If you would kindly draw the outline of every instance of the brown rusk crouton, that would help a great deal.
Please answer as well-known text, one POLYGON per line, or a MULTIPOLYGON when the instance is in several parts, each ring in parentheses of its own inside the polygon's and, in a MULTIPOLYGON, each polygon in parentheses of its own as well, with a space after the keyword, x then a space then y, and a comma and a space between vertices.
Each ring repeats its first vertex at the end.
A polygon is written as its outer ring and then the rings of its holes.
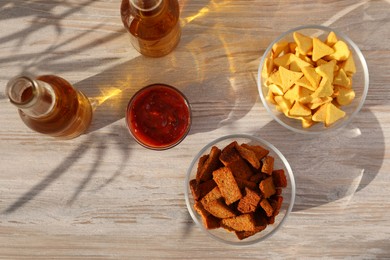
POLYGON ((263 209, 268 217, 271 217, 273 215, 274 211, 273 207, 271 205, 268 200, 264 198, 264 199, 261 200, 260 205, 263 209))
POLYGON ((219 200, 214 200, 209 202, 205 204, 202 203, 203 206, 205 210, 206 210, 211 214, 216 217, 221 219, 230 218, 236 216, 232 209, 229 208, 222 200, 218 199, 219 200))
POLYGON ((196 179, 198 183, 202 181, 206 181, 212 178, 212 172, 220 166, 220 163, 219 158, 221 153, 220 149, 214 146, 213 146, 207 159, 202 165, 200 169, 198 169, 196 179))
POLYGON ((217 186, 214 180, 212 179, 209 180, 205 182, 198 184, 196 180, 194 179, 190 181, 190 188, 193 196, 195 200, 198 200, 202 198, 214 188, 217 186))
POLYGON ((230 218, 224 219, 223 218, 221 224, 230 228, 236 231, 255 231, 255 222, 253 214, 243 214, 238 216, 230 218))
POLYGON ((221 152, 220 158, 219 158, 222 163, 226 166, 235 161, 241 159, 241 158, 238 152, 235 147, 237 142, 235 141, 225 147, 221 152))
POLYGON ((269 151, 261 146, 257 145, 242 144, 243 147, 251 150, 255 152, 256 156, 259 159, 257 160, 262 160, 265 156, 269 154, 269 151))
POLYGON ((206 204, 214 200, 216 200, 222 198, 222 195, 218 187, 215 187, 207 194, 201 199, 202 204, 206 204))
POLYGON ((264 159, 262 168, 262 172, 268 174, 268 175, 272 175, 274 164, 274 157, 270 156, 266 156, 264 159))
POLYGON ((232 172, 234 176, 234 177, 244 179, 249 179, 253 174, 252 170, 244 160, 240 158, 227 164, 226 166, 229 167, 232 172))
POLYGON ((258 188, 258 184, 254 182, 243 179, 237 178, 234 179, 236 180, 238 187, 241 189, 239 190, 244 190, 245 188, 246 187, 247 187, 252 190, 257 190, 258 188))
POLYGON ((284 188, 287 187, 287 179, 283 169, 277 169, 279 170, 274 170, 272 174, 273 180, 275 187, 280 187, 284 188))
POLYGON ((255 169, 259 169, 261 164, 254 151, 251 150, 240 145, 236 142, 235 145, 235 147, 238 152, 242 158, 243 158, 252 165, 255 169))
POLYGON ((199 213, 197 214, 201 215, 203 225, 207 228, 205 229, 215 229, 220 227, 220 219, 215 217, 212 215, 206 210, 204 208, 201 202, 200 203, 199 201, 194 204, 194 209, 199 213))
POLYGON ((276 192, 272 177, 268 177, 260 182, 259 187, 259 188, 261 192, 264 197, 264 198, 268 198, 276 193, 276 192))
POLYGON ((228 167, 223 167, 213 172, 213 178, 217 185, 221 193, 224 198, 227 205, 229 205, 240 199, 242 195, 235 179, 231 171, 228 167))
POLYGON ((259 203, 261 199, 261 197, 259 194, 252 190, 246 187, 245 190, 245 196, 242 198, 240 200, 237 207, 238 210, 243 213, 248 213, 255 212, 259 203))

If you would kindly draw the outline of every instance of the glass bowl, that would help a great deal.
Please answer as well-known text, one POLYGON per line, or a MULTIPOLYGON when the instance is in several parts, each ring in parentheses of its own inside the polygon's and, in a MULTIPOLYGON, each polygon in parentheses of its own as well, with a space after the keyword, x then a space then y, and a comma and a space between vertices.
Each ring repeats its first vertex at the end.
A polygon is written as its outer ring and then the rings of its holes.
POLYGON ((335 29, 318 25, 309 25, 295 28, 283 33, 272 42, 265 51, 261 59, 258 71, 258 78, 257 80, 258 88, 261 100, 265 108, 274 119, 283 126, 295 132, 307 134, 319 134, 331 130, 338 129, 347 125, 360 110, 361 109, 366 98, 369 86, 369 75, 366 61, 362 53, 356 44, 347 36, 343 33, 335 29), (353 56, 356 68, 356 72, 352 78, 352 87, 355 92, 355 99, 348 105, 342 106, 342 110, 346 113, 345 117, 326 127, 323 123, 318 123, 308 128, 304 128, 300 120, 287 117, 281 112, 277 110, 275 105, 269 102, 266 97, 268 93, 268 87, 265 86, 265 79, 262 75, 263 67, 265 66, 266 58, 271 56, 273 44, 283 41, 294 42, 293 33, 298 32, 307 36, 313 37, 317 37, 321 40, 325 40, 328 34, 333 31, 335 33, 338 39, 344 41, 348 46, 353 56))
POLYGON ((237 134, 233 135, 228 135, 217 139, 209 143, 199 151, 191 163, 185 179, 185 199, 188 210, 193 220, 201 230, 212 238, 216 240, 227 244, 240 246, 241 245, 251 245, 262 241, 268 238, 277 232, 286 220, 293 207, 295 199, 295 182, 292 170, 288 162, 281 152, 274 146, 270 143, 260 138, 251 135, 241 134, 237 134), (240 144, 245 143, 251 145, 259 145, 268 150, 270 155, 274 157, 274 169, 283 169, 285 173, 287 181, 287 187, 282 189, 283 202, 279 214, 275 217, 275 221, 273 224, 269 224, 263 231, 259 232, 254 235, 242 240, 238 239, 234 232, 230 232, 223 228, 211 229, 206 229, 203 224, 201 216, 196 211, 194 208, 195 201, 190 188, 189 182, 196 178, 198 163, 199 159, 205 154, 209 154, 212 147, 215 146, 222 150, 224 147, 236 140, 240 144))

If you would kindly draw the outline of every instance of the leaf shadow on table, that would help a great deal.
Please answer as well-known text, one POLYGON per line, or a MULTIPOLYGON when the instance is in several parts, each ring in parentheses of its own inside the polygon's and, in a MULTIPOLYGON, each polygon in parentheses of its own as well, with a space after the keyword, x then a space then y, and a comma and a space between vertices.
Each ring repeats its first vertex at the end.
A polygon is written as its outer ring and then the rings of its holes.
POLYGON ((311 136, 295 133, 279 125, 276 121, 272 121, 254 134, 274 144, 285 156, 293 170, 296 184, 296 198, 293 211, 299 211, 323 205, 335 201, 342 201, 341 205, 346 206, 356 193, 368 186, 375 178, 379 171, 383 162, 385 150, 384 135, 379 122, 369 108, 365 108, 349 125, 344 128, 334 132, 318 136, 311 136))
POLYGON ((33 186, 13 203, 2 211, 3 214, 9 214, 17 210, 22 207, 27 203, 32 200, 65 174, 69 173, 69 169, 85 156, 89 152, 93 151, 96 153, 93 163, 91 163, 88 170, 84 173, 79 184, 75 188, 73 192, 69 197, 67 201, 67 206, 71 206, 88 186, 98 172, 103 163, 104 159, 108 152, 106 139, 108 134, 110 137, 110 145, 117 146, 119 151, 121 151, 121 158, 120 163, 116 166, 116 170, 110 173, 105 179, 105 181, 98 186, 94 191, 99 191, 112 182, 120 175, 121 175, 131 155, 131 150, 128 146, 132 143, 123 142, 124 129, 120 126, 113 126, 111 132, 103 136, 101 134, 95 133, 90 135, 81 143, 53 169, 48 173, 46 177, 33 186))
MULTIPOLYGON (((128 102, 135 92, 145 86, 155 83, 163 83, 171 85, 182 91, 189 100, 192 110, 193 120, 190 134, 206 131, 210 131, 231 123, 241 118, 250 111, 257 99, 257 86, 253 71, 257 71, 258 64, 261 52, 250 48, 242 48, 242 40, 254 39, 250 34, 237 30, 237 32, 227 32, 223 24, 219 24, 220 16, 215 23, 208 28, 200 28, 196 26, 191 26, 191 22, 201 19, 197 14, 189 14, 181 20, 182 26, 182 35, 180 43, 174 51, 162 58, 151 58, 140 55, 126 62, 115 66, 75 84, 77 88, 83 91, 90 99, 94 108, 94 120, 88 132, 94 132, 124 118, 128 102), (241 38, 237 40, 238 33, 241 38)), ((219 12, 208 9, 206 13, 201 13, 203 18, 212 19, 212 16, 219 12)), ((252 40, 255 45, 259 43, 252 40)))

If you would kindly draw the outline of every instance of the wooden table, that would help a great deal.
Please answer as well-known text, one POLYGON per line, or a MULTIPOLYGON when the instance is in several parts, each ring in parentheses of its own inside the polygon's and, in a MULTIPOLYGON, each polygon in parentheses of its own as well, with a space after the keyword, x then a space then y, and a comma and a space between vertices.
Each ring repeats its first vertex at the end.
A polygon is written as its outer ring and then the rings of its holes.
POLYGON ((341 1, 181 0, 182 39, 174 52, 162 58, 144 58, 132 48, 119 16, 120 1, 72 0, 11 1, 1 0, 0 5, 0 108, 0 258, 5 259, 114 259, 239 259, 338 258, 370 259, 375 257, 390 258, 390 102, 389 84, 390 80, 390 1, 341 1), (184 197, 184 178, 191 160, 206 143, 224 135, 233 133, 247 133, 266 139, 281 150, 292 165, 297 185, 296 202, 292 213, 280 231, 264 243, 242 248, 225 245, 206 236, 192 221, 186 207, 184 197), (259 61, 267 45, 281 33, 291 28, 307 24, 319 24, 333 27, 349 35, 361 49, 368 63, 370 75, 370 88, 364 107, 350 125, 338 132, 316 138, 294 133, 282 127, 268 115, 259 98, 256 80, 259 61), (84 135, 71 141, 59 141, 30 131, 18 117, 16 109, 7 101, 4 92, 6 82, 13 76, 25 71, 38 75, 50 73, 64 77, 99 103, 90 130, 84 135), (187 138, 175 148, 161 152, 147 150, 132 140, 125 126, 124 113, 127 102, 137 89, 155 81, 170 84, 182 90, 189 98, 193 111, 193 126, 187 138))

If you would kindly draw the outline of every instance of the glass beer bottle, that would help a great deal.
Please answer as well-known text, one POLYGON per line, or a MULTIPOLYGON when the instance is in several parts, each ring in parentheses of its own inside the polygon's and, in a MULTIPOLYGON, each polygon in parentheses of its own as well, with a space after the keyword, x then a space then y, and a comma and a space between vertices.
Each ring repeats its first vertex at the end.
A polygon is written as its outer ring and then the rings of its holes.
POLYGON ((90 124, 92 119, 92 108, 88 99, 84 94, 77 90, 68 82, 64 79, 54 75, 45 75, 36 77, 26 76, 16 76, 8 82, 6 89, 6 93, 11 103, 17 107, 20 117, 25 124, 34 131, 62 139, 69 139, 74 138, 86 131, 90 124))
POLYGON ((161 57, 171 52, 177 45, 181 36, 181 30, 179 20, 180 13, 178 0, 122 0, 121 9, 121 13, 122 21, 125 27, 130 34, 131 42, 135 49, 145 56, 156 57, 161 57))

